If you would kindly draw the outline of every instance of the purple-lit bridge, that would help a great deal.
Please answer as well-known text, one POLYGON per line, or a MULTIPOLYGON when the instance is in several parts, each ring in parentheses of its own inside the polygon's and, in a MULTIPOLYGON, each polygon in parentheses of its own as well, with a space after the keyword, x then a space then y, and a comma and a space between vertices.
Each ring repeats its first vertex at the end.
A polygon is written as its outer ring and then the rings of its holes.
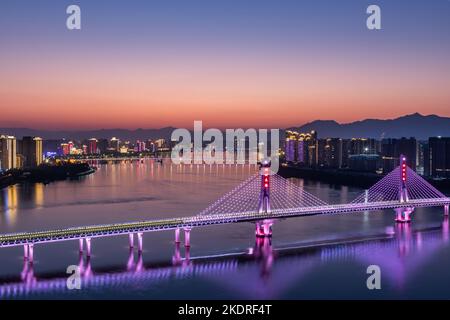
POLYGON ((141 253, 143 246, 143 233, 147 232, 169 230, 175 230, 175 242, 180 244, 180 230, 184 231, 184 242, 186 247, 190 247, 190 232, 192 228, 221 224, 228 224, 242 222, 254 222, 256 226, 256 237, 270 237, 272 233, 272 224, 278 219, 308 216, 353 213, 391 209, 395 210, 395 220, 400 223, 406 223, 411 221, 411 216, 415 208, 422 207, 435 207, 440 206, 444 208, 444 214, 448 217, 449 211, 450 199, 431 185, 406 165, 406 159, 401 157, 400 165, 369 189, 348 204, 329 204, 312 195, 299 186, 277 175, 271 175, 268 164, 262 165, 261 172, 251 177, 197 215, 189 217, 80 227, 48 231, 20 233, 0 235, 0 247, 24 246, 24 259, 32 263, 34 254, 34 245, 43 243, 74 240, 79 240, 80 252, 85 252, 85 243, 87 256, 91 256, 91 238, 124 235, 129 235, 130 249, 135 247, 134 237, 137 236, 137 247, 141 253))

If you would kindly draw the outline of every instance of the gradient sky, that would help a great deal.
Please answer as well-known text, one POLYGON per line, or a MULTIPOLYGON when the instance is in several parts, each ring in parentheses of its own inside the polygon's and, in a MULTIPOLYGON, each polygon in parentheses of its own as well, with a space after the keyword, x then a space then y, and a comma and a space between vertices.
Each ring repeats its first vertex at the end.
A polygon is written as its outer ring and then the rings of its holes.
POLYGON ((317 119, 334 119, 342 123, 367 118, 390 118, 414 112, 450 116, 450 0, 397 0, 393 1, 337 0, 121 0, 70 1, 60 0, 1 0, 0 5, 0 127, 27 127, 44 129, 137 128, 156 128, 166 126, 191 127, 194 120, 203 120, 206 127, 286 127, 317 119), (369 4, 378 4, 382 10, 382 31, 369 31, 366 27, 366 9, 369 4), (66 30, 66 7, 71 4, 79 4, 82 11, 82 31, 66 30))

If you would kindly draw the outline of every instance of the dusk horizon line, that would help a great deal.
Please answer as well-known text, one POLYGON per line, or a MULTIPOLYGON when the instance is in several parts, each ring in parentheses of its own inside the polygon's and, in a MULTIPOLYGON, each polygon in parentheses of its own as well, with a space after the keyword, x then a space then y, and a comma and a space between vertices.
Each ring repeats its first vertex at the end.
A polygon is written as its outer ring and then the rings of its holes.
MULTIPOLYGON (((328 121, 333 121, 340 125, 344 125, 371 120, 378 120, 382 121, 395 120, 410 116, 433 117, 446 118, 450 118, 450 117, 433 113, 431 114, 425 114, 418 112, 414 112, 387 118, 376 118, 370 117, 358 120, 347 122, 342 122, 332 119, 316 119, 304 122, 303 124, 297 125, 287 125, 282 127, 274 128, 265 126, 258 127, 230 126, 222 127, 204 126, 204 129, 213 128, 217 128, 221 130, 230 129, 240 129, 238 128, 247 129, 251 128, 260 129, 282 129, 296 128, 304 126, 317 121, 327 122, 328 121)), ((160 127, 147 127, 145 128, 141 127, 135 128, 117 127, 79 128, 75 128, 65 129, 61 128, 51 129, 46 129, 37 127, 19 126, 0 126, 0 129, 4 130, 11 129, 17 130, 21 129, 28 130, 32 130, 50 132, 59 132, 57 131, 74 132, 78 131, 81 132, 95 131, 118 130, 134 131, 149 130, 157 130, 172 129, 183 128, 180 126, 167 125, 160 127)), ((193 130, 193 124, 191 129, 189 126, 188 130, 193 130)))

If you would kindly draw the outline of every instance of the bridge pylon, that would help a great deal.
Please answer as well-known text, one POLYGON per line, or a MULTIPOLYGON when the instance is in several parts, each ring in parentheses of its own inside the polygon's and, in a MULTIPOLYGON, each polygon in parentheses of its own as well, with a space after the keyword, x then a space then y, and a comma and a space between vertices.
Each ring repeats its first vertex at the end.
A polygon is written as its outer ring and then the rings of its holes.
MULTIPOLYGON (((270 161, 264 160, 261 164, 261 187, 259 197, 258 210, 259 214, 267 214, 271 212, 270 199, 270 161)), ((264 220, 256 222, 256 229, 255 233, 257 237, 268 237, 272 236, 272 230, 273 220, 269 219, 264 219, 264 220)))
MULTIPOLYGON (((407 203, 409 200, 409 195, 407 185, 407 170, 408 168, 406 162, 406 158, 404 155, 400 155, 400 175, 399 198, 400 203, 407 203)), ((396 215, 395 222, 406 223, 411 221, 411 215, 414 211, 414 207, 404 207, 395 209, 396 215)))

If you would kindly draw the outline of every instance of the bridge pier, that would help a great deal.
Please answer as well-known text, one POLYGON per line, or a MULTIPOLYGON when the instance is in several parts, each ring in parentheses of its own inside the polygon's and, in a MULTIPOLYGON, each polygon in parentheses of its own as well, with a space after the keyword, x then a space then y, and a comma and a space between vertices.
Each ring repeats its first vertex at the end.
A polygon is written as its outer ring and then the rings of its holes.
POLYGON ((396 210, 395 208, 396 216, 395 221, 401 223, 406 223, 411 222, 411 214, 413 213, 414 209, 415 208, 397 208, 396 210))
POLYGON ((445 205, 444 208, 444 214, 445 216, 449 216, 449 205, 445 205))
POLYGON ((91 238, 85 238, 87 251, 87 257, 90 257, 91 255, 91 238))
POLYGON ((185 247, 190 247, 190 234, 191 228, 184 228, 185 234, 185 247))
POLYGON ((175 230, 175 243, 178 244, 180 243, 180 229, 178 228, 176 229, 175 230))
POLYGON ((34 244, 28 244, 28 261, 31 263, 33 263, 34 259, 34 244))
POLYGON ((133 249, 134 247, 134 235, 135 234, 131 233, 129 235, 129 245, 130 249, 133 249))
POLYGON ((82 253, 83 253, 84 249, 84 242, 83 238, 80 238, 79 241, 79 252, 82 253))
POLYGON ((143 251, 143 233, 139 232, 137 233, 138 241, 138 251, 141 252, 143 251))
POLYGON ((255 235, 258 237, 271 237, 272 235, 272 229, 273 221, 271 220, 265 220, 261 222, 261 221, 256 222, 256 228, 255 235))

